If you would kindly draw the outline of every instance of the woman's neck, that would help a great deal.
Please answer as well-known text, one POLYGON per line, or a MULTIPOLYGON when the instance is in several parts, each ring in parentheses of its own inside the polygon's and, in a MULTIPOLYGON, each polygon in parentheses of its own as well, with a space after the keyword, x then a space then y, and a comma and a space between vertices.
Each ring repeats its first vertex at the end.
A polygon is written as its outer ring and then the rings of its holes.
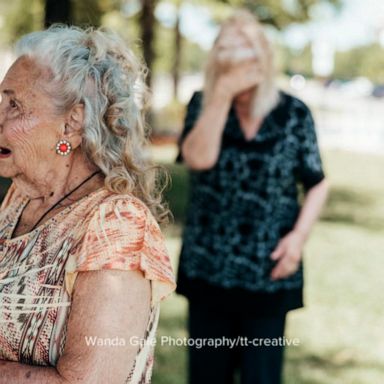
POLYGON ((260 128, 262 122, 262 118, 258 117, 253 117, 251 110, 251 102, 247 103, 241 103, 240 105, 235 103, 235 108, 236 114, 239 120, 240 126, 246 140, 250 140, 255 137, 260 128))
MULTIPOLYGON (((12 180, 20 191, 31 199, 43 206, 50 206, 63 196, 72 190, 90 175, 97 170, 96 166, 90 164, 80 150, 75 150, 71 158, 64 165, 64 162, 58 166, 49 168, 42 174, 28 175, 20 174, 12 180)), ((102 182, 98 179, 99 187, 102 182)))

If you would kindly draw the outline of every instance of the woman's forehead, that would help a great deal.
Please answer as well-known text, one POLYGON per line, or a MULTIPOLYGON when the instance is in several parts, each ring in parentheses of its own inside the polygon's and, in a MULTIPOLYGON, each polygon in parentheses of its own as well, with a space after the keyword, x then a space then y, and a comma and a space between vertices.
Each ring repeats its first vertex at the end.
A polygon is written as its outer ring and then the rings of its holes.
POLYGON ((217 47, 222 48, 230 47, 231 48, 241 47, 242 46, 249 45, 249 43, 245 36, 242 35, 238 33, 230 34, 229 32, 228 34, 222 35, 217 42, 217 47))
POLYGON ((225 27, 221 32, 217 44, 220 46, 229 46, 248 45, 257 40, 258 34, 258 30, 256 26, 252 25, 244 25, 232 24, 225 27))
POLYGON ((40 66, 37 65, 32 59, 25 57, 21 57, 15 61, 6 74, 0 86, 3 93, 20 93, 35 85, 37 81, 41 79, 43 72, 40 66))
POLYGON ((220 34, 219 39, 220 40, 230 39, 230 38, 242 36, 241 29, 238 25, 229 25, 222 30, 220 34))

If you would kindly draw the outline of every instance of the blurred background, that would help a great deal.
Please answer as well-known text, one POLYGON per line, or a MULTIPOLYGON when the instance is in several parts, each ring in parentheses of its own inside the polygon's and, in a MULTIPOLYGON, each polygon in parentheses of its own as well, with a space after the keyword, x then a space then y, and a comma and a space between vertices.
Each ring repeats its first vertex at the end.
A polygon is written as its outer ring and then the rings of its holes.
MULTIPOLYGON (((169 169, 173 182, 165 193, 176 220, 164 230, 176 272, 185 210, 188 196, 188 174, 185 166, 173 164, 177 151, 176 140, 182 129, 185 106, 194 91, 201 88, 203 81, 202 71, 207 54, 217 34, 220 23, 230 15, 235 7, 245 7, 253 11, 263 22, 274 47, 280 87, 305 101, 313 112, 326 173, 331 183, 331 191, 327 206, 308 243, 305 254, 306 274, 305 307, 289 313, 286 337, 300 338, 300 346, 286 348, 285 384, 331 384, 335 383, 378 384, 384 383, 384 259, 384 7, 384 0, 221 0, 0 0, 0 79, 12 62, 12 44, 23 34, 57 22, 85 25, 106 26, 120 33, 138 54, 142 55, 150 68, 148 83, 152 90, 152 109, 149 117, 152 128, 152 156, 169 169)), ((182 297, 174 295, 163 304, 159 328, 153 379, 154 384, 186 384, 187 347, 161 344, 161 336, 186 337, 186 321, 187 301, 182 297)), ((10 181, 0 179, 0 200, 4 195, 10 181)))

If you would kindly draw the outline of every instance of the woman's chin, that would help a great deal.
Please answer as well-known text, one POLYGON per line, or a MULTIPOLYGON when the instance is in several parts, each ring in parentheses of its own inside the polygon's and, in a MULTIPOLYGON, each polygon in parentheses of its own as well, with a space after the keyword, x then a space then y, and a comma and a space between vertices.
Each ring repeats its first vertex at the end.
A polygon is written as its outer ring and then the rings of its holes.
POLYGON ((11 167, 4 164, 0 161, 0 177, 3 178, 13 178, 16 174, 11 168, 11 167))

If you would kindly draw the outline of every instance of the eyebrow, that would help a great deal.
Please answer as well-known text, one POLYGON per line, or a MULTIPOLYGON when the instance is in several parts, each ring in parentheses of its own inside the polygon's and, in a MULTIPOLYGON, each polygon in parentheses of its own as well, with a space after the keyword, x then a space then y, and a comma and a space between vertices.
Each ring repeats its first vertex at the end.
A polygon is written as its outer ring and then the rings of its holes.
POLYGON ((4 89, 4 90, 0 92, 8 96, 12 96, 15 97, 16 102, 21 103, 19 104, 24 104, 16 97, 15 96, 16 94, 14 90, 8 89, 4 89))
POLYGON ((6 89, 1 92, 7 95, 15 95, 15 92, 14 91, 9 89, 6 89))

